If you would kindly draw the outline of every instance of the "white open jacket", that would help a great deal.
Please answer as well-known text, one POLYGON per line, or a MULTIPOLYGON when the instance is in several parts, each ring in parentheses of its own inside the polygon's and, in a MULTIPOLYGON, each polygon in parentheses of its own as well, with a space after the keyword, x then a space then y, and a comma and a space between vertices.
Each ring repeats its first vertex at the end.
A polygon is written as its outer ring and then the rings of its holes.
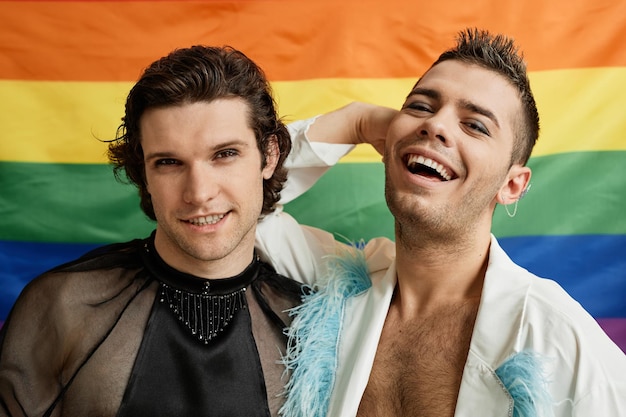
MULTIPOLYGON (((555 282, 537 277, 512 262, 492 236, 487 272, 456 407, 455 416, 513 416, 513 399, 495 372, 511 356, 523 351, 533 352, 545 360, 549 393, 553 400, 550 412, 555 416, 626 416, 626 356, 606 335, 591 316, 555 282)), ((368 290, 346 300, 340 325, 333 382, 331 386, 327 416, 354 417, 369 378, 379 339, 396 282, 393 242, 383 238, 370 241, 364 250, 372 285, 368 290)), ((326 275, 324 256, 335 251, 337 245, 331 233, 299 225, 280 209, 266 217, 257 228, 257 247, 263 258, 276 267, 278 272, 304 282, 311 283, 326 275)), ((284 202, 294 199, 309 188, 332 165, 350 150, 351 146, 309 144, 304 134, 314 119, 289 125, 294 145, 290 162, 290 178, 283 196, 284 202)))

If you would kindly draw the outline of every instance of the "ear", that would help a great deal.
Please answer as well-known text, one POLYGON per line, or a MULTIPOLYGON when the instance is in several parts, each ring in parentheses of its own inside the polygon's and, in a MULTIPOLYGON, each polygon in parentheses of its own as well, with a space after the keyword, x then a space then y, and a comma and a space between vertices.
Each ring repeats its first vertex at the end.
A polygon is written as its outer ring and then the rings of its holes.
POLYGON ((267 180, 271 178, 275 170, 279 160, 280 152, 277 139, 275 135, 273 135, 269 138, 265 158, 265 166, 262 171, 262 175, 265 180, 267 180))
POLYGON ((516 164, 509 169, 506 181, 497 194, 496 201, 500 204, 506 205, 511 204, 519 200, 529 185, 532 172, 529 167, 516 164))

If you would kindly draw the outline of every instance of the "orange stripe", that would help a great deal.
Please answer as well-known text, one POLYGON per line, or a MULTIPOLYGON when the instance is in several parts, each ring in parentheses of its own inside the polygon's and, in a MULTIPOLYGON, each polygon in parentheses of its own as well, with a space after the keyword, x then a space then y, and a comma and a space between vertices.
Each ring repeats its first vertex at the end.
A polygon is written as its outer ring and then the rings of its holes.
POLYGON ((309 0, 246 1, 190 2, 157 1, 153 2, 32 2, 14 1, 0 2, 0 79, 96 81, 134 81, 145 65, 174 48, 199 43, 220 45, 231 44, 247 53, 265 69, 272 80, 297 80, 313 78, 400 78, 419 76, 437 54, 450 45, 455 32, 466 26, 476 26, 506 33, 516 38, 522 45, 532 71, 551 69, 611 66, 626 66, 626 48, 621 47, 626 35, 626 2, 619 0, 544 1, 536 0, 505 2, 498 0, 449 1, 375 0, 309 0))

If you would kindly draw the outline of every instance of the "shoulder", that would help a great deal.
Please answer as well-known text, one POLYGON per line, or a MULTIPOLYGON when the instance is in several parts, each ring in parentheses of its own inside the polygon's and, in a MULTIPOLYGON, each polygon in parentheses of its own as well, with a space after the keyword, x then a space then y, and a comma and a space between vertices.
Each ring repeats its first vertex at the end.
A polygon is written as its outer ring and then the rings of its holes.
POLYGON ((274 292, 281 294, 281 296, 298 302, 299 303, 302 296, 307 290, 307 286, 297 281, 280 274, 268 263, 261 261, 260 262, 258 281, 261 286, 266 286, 274 292))
POLYGON ((513 263, 502 251, 491 257, 483 289, 483 294, 472 338, 472 350, 496 368, 513 354, 523 352, 531 352, 544 361, 552 397, 563 406, 577 408, 577 404, 586 401, 598 402, 615 401, 617 397, 626 395, 626 384, 621 382, 626 372, 626 356, 600 327, 593 317, 554 280, 539 277, 513 263))
POLYGON ((598 414, 607 415, 600 411, 604 407, 614 404, 626 395, 626 356, 604 331, 590 314, 557 283, 551 280, 534 277, 528 293, 526 308, 520 334, 525 348, 540 353, 546 360, 547 368, 551 371, 549 376, 554 382, 555 397, 570 399, 574 408, 578 410, 588 403, 598 414))
POLYGON ((555 281, 536 276, 529 272, 525 272, 528 283, 528 289, 523 295, 523 307, 520 312, 518 333, 519 351, 526 350, 535 352, 546 358, 547 364, 551 365, 551 376, 555 382, 555 388, 558 393, 557 397, 570 398, 574 403, 591 395, 598 390, 626 395, 626 383, 620 382, 626 374, 626 356, 578 301, 573 298, 555 281))
POLYGON ((488 304, 490 309, 504 313, 508 312, 523 311, 525 317, 529 318, 528 313, 536 313, 540 315, 548 314, 561 322, 568 322, 575 323, 584 318, 583 322, 588 323, 590 316, 579 303, 575 300, 554 280, 538 276, 512 261, 500 247, 494 237, 491 245, 489 263, 485 277, 482 299, 488 304))
POLYGON ((615 346, 601 328, 591 314, 560 285, 552 279, 540 277, 515 264, 511 260, 506 268, 499 264, 497 271, 489 271, 490 276, 486 277, 483 293, 485 314, 489 313, 514 319, 533 343, 551 342, 555 345, 570 344, 572 348, 585 346, 586 350, 599 348, 606 345, 615 346))
POLYGON ((13 322, 18 321, 23 322, 43 320, 53 317, 64 323, 72 324, 61 319, 68 317, 73 317, 77 320, 84 321, 78 313, 82 310, 107 302, 124 290, 135 277, 137 273, 141 268, 141 262, 136 252, 137 241, 127 243, 104 246, 88 253, 75 260, 56 267, 36 277, 25 286, 14 305, 9 318, 13 322))
POLYGON ((611 340, 591 315, 578 301, 573 298, 555 281, 548 279, 532 276, 526 298, 525 319, 526 326, 542 330, 546 339, 551 340, 557 345, 569 346, 565 351, 576 352, 576 356, 588 356, 594 360, 600 360, 613 358, 622 364, 622 370, 626 373, 626 357, 621 351, 611 340))

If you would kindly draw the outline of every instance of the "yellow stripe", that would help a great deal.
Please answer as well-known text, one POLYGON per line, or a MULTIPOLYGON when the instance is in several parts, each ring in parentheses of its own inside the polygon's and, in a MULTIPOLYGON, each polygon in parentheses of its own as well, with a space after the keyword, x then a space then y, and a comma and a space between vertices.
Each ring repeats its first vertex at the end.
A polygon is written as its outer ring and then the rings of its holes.
POLYGON ((125 98, 132 83, 50 82, 22 81, 1 81, 0 86, 0 121, 2 140, 0 140, 0 159, 7 161, 53 163, 99 163, 106 162, 107 144, 100 141, 113 139, 123 113, 125 98))
MULTIPOLYGON (((566 152, 626 150, 626 67, 606 67, 602 68, 544 71, 530 73, 531 83, 538 106, 541 122, 540 138, 533 151, 533 157, 566 152)), ((289 120, 318 114, 327 109, 335 108, 354 100, 366 101, 396 108, 400 106, 416 79, 370 80, 343 79, 339 80, 316 80, 304 82, 278 83, 275 88, 282 109, 293 109, 294 117, 289 116, 289 120)), ((370 146, 360 146, 342 160, 346 162, 369 162, 380 161, 380 157, 370 146)))
POLYGON ((540 115, 541 125, 540 137, 533 151, 533 157, 564 152, 626 150, 626 120, 624 116, 626 109, 626 67, 605 67, 592 69, 564 70, 530 73, 531 82, 540 115))
MULTIPOLYGON (((0 144, 0 160, 51 163, 105 163, 106 145, 95 139, 112 139, 122 116, 125 97, 133 83, 0 81, 0 125, 2 129, 0 144)), ((533 156, 576 151, 626 150, 626 119, 623 115, 626 108, 626 68, 605 68, 536 72, 530 74, 542 121, 541 135, 533 156)), ((286 122, 308 117, 336 108, 355 100, 375 103, 399 108, 415 79, 320 79, 303 81, 273 83, 280 111, 286 122)), ((344 161, 363 162, 379 161, 380 157, 368 146, 361 146, 344 161)))

